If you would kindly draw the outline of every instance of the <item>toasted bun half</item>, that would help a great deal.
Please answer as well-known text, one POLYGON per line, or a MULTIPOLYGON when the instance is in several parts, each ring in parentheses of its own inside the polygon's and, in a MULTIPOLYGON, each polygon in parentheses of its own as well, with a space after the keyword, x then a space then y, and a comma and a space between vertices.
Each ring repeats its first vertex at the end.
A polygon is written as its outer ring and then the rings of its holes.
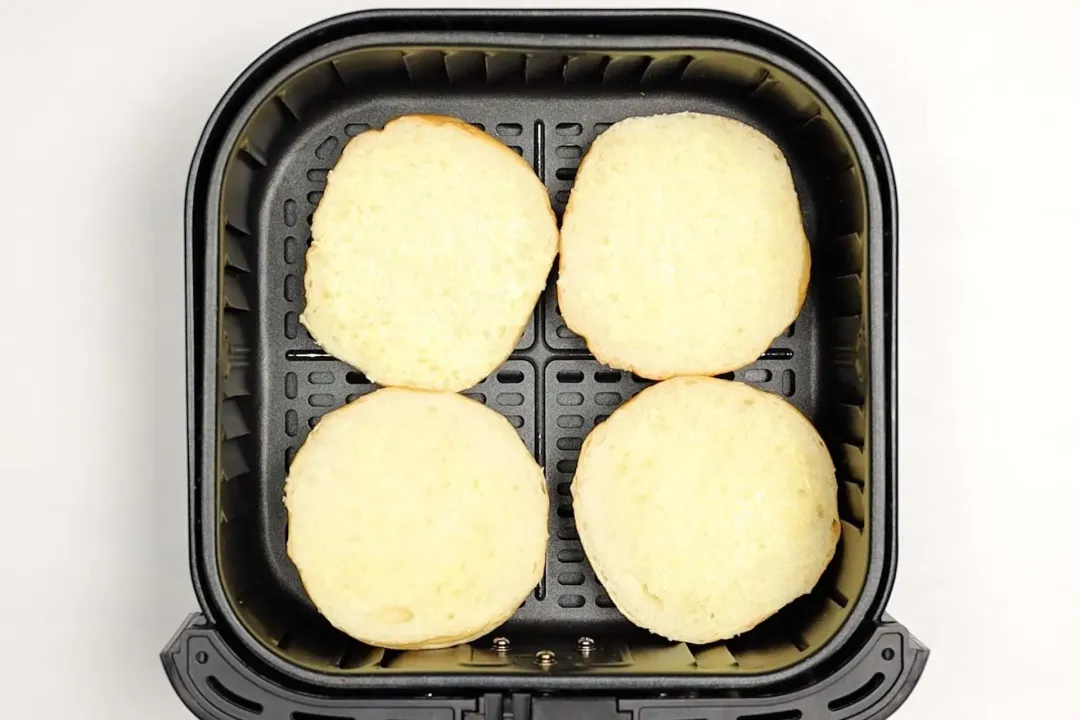
POLYGON ((548 502, 542 471, 506 419, 480 404, 457 394, 392 388, 376 391, 324 416, 295 456, 286 482, 285 499, 289 522, 287 550, 313 603, 334 626, 365 643, 390 648, 411 649, 444 647, 481 637, 508 619, 540 581, 545 559, 548 502))
POLYGON ((646 389, 592 431, 584 442, 572 488, 576 524, 583 547, 598 577, 619 610, 635 624, 675 641, 707 643, 730 638, 749 630, 794 599, 810 591, 833 556, 840 530, 837 512, 837 487, 831 457, 811 423, 783 399, 739 383, 704 377, 687 377, 670 380, 646 389))
POLYGON ((627 119, 615 124, 595 141, 581 163, 563 221, 558 292, 560 308, 568 327, 586 339, 589 348, 600 361, 656 380, 688 374, 715 375, 749 365, 796 319, 808 288, 810 256, 792 176, 782 152, 770 138, 741 122, 718 116, 684 113, 627 119))
POLYGON ((438 116, 410 115, 390 121, 383 130, 366 132, 349 141, 330 175, 312 221, 312 247, 307 251, 305 280, 306 304, 301 320, 318 343, 330 353, 356 367, 379 384, 427 389, 462 390, 479 382, 506 359, 519 340, 546 281, 557 250, 558 232, 547 191, 529 165, 505 145, 458 119, 438 116))

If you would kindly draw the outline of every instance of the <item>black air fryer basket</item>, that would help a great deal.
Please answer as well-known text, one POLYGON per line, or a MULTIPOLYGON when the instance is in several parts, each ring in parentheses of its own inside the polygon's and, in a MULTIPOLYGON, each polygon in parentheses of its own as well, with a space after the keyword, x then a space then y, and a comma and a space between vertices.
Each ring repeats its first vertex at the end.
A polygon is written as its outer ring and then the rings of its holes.
POLYGON ((748 18, 715 12, 406 11, 357 13, 325 21, 285 39, 246 70, 216 107, 196 151, 187 187, 187 244, 191 571, 200 605, 161 654, 167 672, 181 698, 202 718, 526 720, 536 718, 775 720, 885 717, 911 693, 928 651, 883 612, 896 568, 896 195, 886 148, 866 108, 845 79, 813 49, 781 31, 748 18), (510 360, 468 394, 508 417, 545 469, 550 497, 550 542, 544 579, 511 620, 486 639, 440 651, 388 651, 366 646, 333 629, 314 609, 285 553, 284 478, 293 455, 321 415, 375 388, 363 375, 320 350, 299 324, 310 221, 328 173, 349 138, 411 111, 459 116, 504 142, 532 164, 561 216, 580 159, 598 134, 623 117, 692 110, 739 118, 774 138, 789 159, 812 249, 812 279, 807 301, 796 323, 755 363, 732 376, 784 396, 811 418, 831 449, 837 467, 842 534, 836 556, 816 588, 755 629, 729 642, 700 646, 668 642, 634 627, 614 608, 585 558, 575 532, 568 488, 584 434, 650 381, 600 365, 563 323, 550 286, 510 360))

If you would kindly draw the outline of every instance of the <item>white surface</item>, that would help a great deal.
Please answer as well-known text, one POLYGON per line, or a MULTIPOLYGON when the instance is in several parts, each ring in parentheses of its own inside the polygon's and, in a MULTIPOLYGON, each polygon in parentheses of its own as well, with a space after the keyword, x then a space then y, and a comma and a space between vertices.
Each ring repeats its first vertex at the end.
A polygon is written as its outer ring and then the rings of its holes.
MULTIPOLYGON (((5 503, 0 532, 7 557, 0 578, 0 716, 12 718, 175 719, 188 717, 163 675, 156 655, 187 613, 196 608, 187 573, 185 525, 184 362, 181 206, 188 160, 204 121, 229 82, 268 45, 309 22, 356 7, 354 2, 236 1, 50 3, 0 2, 0 64, 4 69, 0 115, 0 185, 4 323, 0 348, 0 467, 5 503)), ((1080 476, 1074 451, 1079 381, 1076 375, 1077 167, 1077 5, 1069 0, 1013 2, 730 1, 721 6, 753 13, 803 37, 838 65, 865 97, 886 136, 899 178, 901 205, 901 559, 890 611, 934 650, 922 681, 897 719, 1080 717, 1073 684, 1080 638, 1074 614, 1080 603, 1075 505, 1080 504, 1080 476)))

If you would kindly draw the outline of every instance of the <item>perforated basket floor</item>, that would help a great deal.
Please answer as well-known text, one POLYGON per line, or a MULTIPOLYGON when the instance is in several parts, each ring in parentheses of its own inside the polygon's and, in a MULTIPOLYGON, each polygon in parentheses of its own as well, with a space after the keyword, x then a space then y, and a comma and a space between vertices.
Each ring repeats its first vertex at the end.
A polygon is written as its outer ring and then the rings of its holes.
MULTIPOLYGON (((289 461, 322 414, 375 389, 360 372, 324 354, 297 321, 303 308, 304 252, 310 240, 310 221, 330 169, 349 138, 407 112, 435 112, 458 116, 489 132, 528 159, 548 188, 556 211, 561 217, 579 160, 597 135, 614 122, 628 116, 690 109, 738 117, 770 133, 770 128, 722 101, 670 94, 646 98, 638 96, 608 97, 599 103, 580 98, 482 96, 386 97, 337 107, 306 127, 285 150, 267 185, 258 225, 269 251, 262 253, 259 332, 264 344, 265 374, 259 397, 266 425, 259 451, 266 499, 261 540, 274 580, 300 604, 315 612, 285 551, 286 515, 280 500, 289 461)), ((507 417, 545 470, 550 498, 550 542, 544 579, 502 632, 556 631, 567 635, 608 632, 631 626, 612 605, 585 558, 575 531, 569 489, 584 435, 650 382, 599 364, 562 321, 556 302, 554 275, 514 354, 499 370, 466 393, 507 417)), ((816 414, 821 360, 813 291, 797 321, 758 362, 733 374, 735 378, 784 396, 812 418, 816 414)), ((796 153, 789 153, 809 236, 814 238, 816 210, 796 153)))

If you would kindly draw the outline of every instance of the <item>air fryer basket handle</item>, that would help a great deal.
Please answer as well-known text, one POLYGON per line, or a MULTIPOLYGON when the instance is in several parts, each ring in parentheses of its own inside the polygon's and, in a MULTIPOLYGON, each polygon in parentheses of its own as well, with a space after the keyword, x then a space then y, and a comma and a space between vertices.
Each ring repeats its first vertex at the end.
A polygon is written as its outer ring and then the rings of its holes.
POLYGON ((530 696, 526 695, 476 694, 457 697, 396 699, 310 695, 271 680, 249 665, 229 647, 224 637, 200 614, 190 615, 160 655, 169 679, 183 701, 201 720, 294 720, 297 716, 326 720, 417 720, 443 717, 464 720, 565 720, 572 718, 603 720, 636 720, 643 716, 681 720, 692 717, 713 720, 763 717, 800 717, 804 720, 881 720, 892 714, 911 693, 927 661, 929 650, 887 615, 871 629, 863 647, 828 677, 807 687, 768 697, 664 697, 646 698, 530 696))

